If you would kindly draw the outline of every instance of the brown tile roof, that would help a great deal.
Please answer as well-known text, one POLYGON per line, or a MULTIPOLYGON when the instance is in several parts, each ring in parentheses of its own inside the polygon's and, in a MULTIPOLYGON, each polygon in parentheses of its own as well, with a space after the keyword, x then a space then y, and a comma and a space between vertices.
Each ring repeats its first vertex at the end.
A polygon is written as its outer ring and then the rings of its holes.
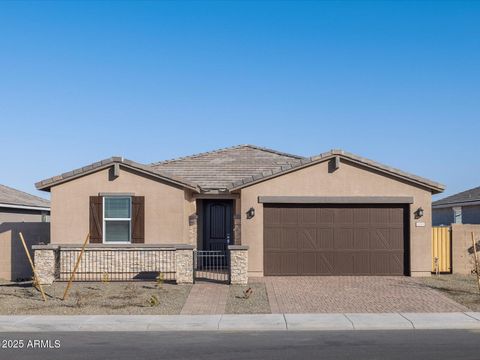
POLYGON ((46 208, 50 208, 50 202, 47 200, 16 189, 11 188, 7 186, 0 184, 0 204, 4 204, 18 206, 39 207, 46 208))
POLYGON ((52 186, 108 167, 115 163, 119 163, 126 166, 195 191, 223 190, 232 191, 278 176, 337 157, 404 180, 429 189, 434 193, 442 192, 445 187, 441 184, 379 163, 341 150, 332 150, 313 157, 307 158, 252 145, 241 145, 145 165, 118 157, 113 157, 42 181, 35 184, 38 189, 47 190, 52 186))
POLYGON ((246 177, 229 185, 228 188, 231 191, 243 188, 268 179, 282 175, 289 172, 313 165, 317 163, 329 160, 337 156, 343 159, 360 164, 378 171, 392 175, 417 184, 430 189, 435 193, 442 192, 445 188, 445 186, 441 184, 422 177, 417 176, 403 171, 351 153, 342 150, 334 149, 327 152, 308 158, 301 159, 298 163, 284 166, 281 170, 277 171, 274 170, 265 172, 252 176, 246 177))
POLYGON ((175 176, 180 177, 197 184, 203 189, 227 189, 235 182, 240 181, 245 178, 255 176, 263 172, 272 171, 276 172, 281 170, 286 167, 290 167, 299 164, 302 157, 252 145, 241 145, 230 147, 180 158, 154 163, 150 165, 156 170, 175 176))
POLYGON ((191 183, 187 180, 158 171, 149 166, 145 165, 120 157, 114 156, 71 171, 40 181, 35 184, 36 188, 40 190, 49 190, 53 186, 93 172, 95 172, 109 167, 116 163, 121 164, 121 165, 147 174, 165 181, 197 191, 199 190, 197 185, 191 183))
POLYGON ((471 202, 476 202, 480 201, 480 187, 476 187, 441 199, 434 202, 432 204, 434 207, 439 206, 461 204, 467 204, 471 202))

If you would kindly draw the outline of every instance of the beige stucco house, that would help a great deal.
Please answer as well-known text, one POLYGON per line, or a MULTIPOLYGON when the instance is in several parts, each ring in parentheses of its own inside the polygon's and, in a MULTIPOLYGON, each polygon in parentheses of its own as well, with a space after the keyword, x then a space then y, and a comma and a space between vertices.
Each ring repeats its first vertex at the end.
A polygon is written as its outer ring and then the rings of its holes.
POLYGON ((429 275, 431 270, 431 195, 445 190, 443 185, 340 150, 334 150, 308 158, 250 145, 242 145, 146 165, 141 164, 119 157, 113 157, 37 183, 37 189, 51 192, 51 244, 82 244, 85 234, 90 233, 90 243, 100 246, 131 247, 152 244, 189 244, 200 250, 223 250, 230 244, 248 245, 248 276, 290 275, 429 275))

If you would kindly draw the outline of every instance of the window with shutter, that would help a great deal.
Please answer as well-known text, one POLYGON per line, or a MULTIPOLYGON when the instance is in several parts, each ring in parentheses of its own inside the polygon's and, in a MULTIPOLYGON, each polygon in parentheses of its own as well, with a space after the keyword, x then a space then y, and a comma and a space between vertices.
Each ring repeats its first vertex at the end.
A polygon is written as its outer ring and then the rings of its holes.
POLYGON ((133 196, 132 199, 132 224, 131 222, 132 228, 132 243, 144 243, 145 241, 144 237, 145 237, 144 233, 145 223, 145 200, 144 196, 133 196))
POLYGON ((103 237, 103 243, 127 243, 131 242, 132 202, 131 197, 119 196, 105 196, 103 199, 104 232, 103 237))
POLYGON ((90 214, 89 219, 90 227, 89 225, 90 235, 90 243, 102 243, 103 239, 103 204, 101 196, 90 196, 90 202, 89 206, 90 206, 89 212, 90 214))

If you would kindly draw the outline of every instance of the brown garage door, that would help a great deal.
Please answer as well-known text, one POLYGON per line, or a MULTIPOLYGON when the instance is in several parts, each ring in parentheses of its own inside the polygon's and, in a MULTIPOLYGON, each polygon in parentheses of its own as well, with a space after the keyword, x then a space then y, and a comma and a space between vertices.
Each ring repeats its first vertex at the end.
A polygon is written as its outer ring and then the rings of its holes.
POLYGON ((322 205, 264 204, 264 275, 402 275, 408 273, 408 254, 406 221, 405 217, 407 213, 404 205, 322 205))

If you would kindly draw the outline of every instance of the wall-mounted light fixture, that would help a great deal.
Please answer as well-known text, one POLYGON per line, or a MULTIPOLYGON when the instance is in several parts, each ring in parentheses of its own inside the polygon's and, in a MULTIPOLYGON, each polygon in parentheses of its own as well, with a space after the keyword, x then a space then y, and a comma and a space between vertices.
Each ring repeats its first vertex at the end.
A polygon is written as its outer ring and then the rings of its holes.
POLYGON ((420 207, 414 212, 415 216, 415 219, 419 219, 419 218, 423 217, 424 213, 424 211, 422 207, 420 207))
POLYGON ((247 220, 248 219, 250 219, 254 217, 255 215, 255 210, 252 206, 246 213, 247 220))

